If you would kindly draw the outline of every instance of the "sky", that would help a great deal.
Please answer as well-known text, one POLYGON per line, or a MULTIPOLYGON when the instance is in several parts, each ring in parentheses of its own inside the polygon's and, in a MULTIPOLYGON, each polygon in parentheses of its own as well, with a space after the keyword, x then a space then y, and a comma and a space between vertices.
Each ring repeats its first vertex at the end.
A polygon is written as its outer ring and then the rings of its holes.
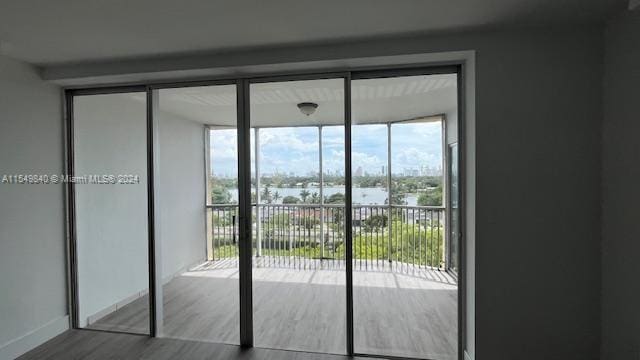
MULTIPOLYGON (((297 127, 293 128, 260 128, 261 159, 260 166, 261 173, 277 173, 305 175, 319 170, 319 143, 317 127, 297 127)), ((442 129, 440 121, 430 123, 415 123, 393 124, 391 132, 392 173, 402 173, 407 168, 418 169, 422 166, 439 169, 442 165, 442 129)), ((352 168, 355 172, 360 166, 364 172, 381 175, 382 167, 387 165, 387 125, 356 125, 352 131, 352 168)), ((213 130, 210 135, 211 169, 213 173, 219 176, 235 177, 237 173, 237 141, 235 128, 227 130, 213 130)), ((325 174, 344 173, 344 128, 340 126, 325 126, 323 130, 323 165, 325 174)), ((252 131, 251 141, 252 155, 252 164, 255 158, 254 149, 254 135, 252 131)))

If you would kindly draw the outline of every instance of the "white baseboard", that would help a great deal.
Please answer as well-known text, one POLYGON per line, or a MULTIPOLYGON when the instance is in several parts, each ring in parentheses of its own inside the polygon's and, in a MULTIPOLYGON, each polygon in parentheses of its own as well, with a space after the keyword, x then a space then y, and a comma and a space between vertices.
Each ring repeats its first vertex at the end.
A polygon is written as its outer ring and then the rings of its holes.
POLYGON ((147 288, 140 291, 130 295, 114 304, 106 307, 91 315, 87 316, 86 324, 80 324, 84 327, 92 324, 96 322, 102 318, 114 312, 138 299, 148 294, 148 288, 147 288))
POLYGON ((473 360, 472 358, 466 350, 464 352, 464 359, 467 360, 473 360))
POLYGON ((35 329, 4 344, 0 345, 0 360, 12 360, 49 340, 54 337, 69 329, 69 316, 66 315, 50 321, 40 327, 35 329))
MULTIPOLYGON (((106 316, 116 311, 138 299, 148 294, 149 289, 145 288, 128 296, 121 300, 94 313, 86 317, 86 323, 81 324, 83 327, 94 323, 106 316)), ((186 272, 190 269, 205 262, 205 260, 199 260, 191 264, 183 267, 179 269, 172 274, 163 278, 162 284, 165 285, 170 281, 186 272)))
POLYGON ((175 271, 175 272, 167 276, 164 276, 162 280, 162 284, 165 285, 170 281, 179 276, 180 276, 191 269, 197 266, 202 264, 208 260, 205 259, 200 259, 196 261, 175 271))

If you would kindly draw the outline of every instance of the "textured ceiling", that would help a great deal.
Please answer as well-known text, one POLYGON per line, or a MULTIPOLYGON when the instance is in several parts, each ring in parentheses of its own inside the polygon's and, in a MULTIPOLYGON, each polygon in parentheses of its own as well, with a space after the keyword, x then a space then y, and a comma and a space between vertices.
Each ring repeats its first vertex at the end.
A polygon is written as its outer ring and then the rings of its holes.
MULTIPOLYGON (((448 113, 456 110, 456 74, 451 74, 359 80, 352 81, 352 111, 354 124, 409 120, 417 118, 448 113)), ((335 125, 344 123, 344 95, 342 79, 295 81, 251 84, 251 126, 262 127, 335 125), (319 105, 317 111, 311 116, 302 115, 296 105, 301 102, 314 102, 319 105)), ((159 91, 159 108, 164 112, 204 124, 234 127, 236 122, 236 106, 235 87, 231 85, 201 87, 165 89, 159 91)))

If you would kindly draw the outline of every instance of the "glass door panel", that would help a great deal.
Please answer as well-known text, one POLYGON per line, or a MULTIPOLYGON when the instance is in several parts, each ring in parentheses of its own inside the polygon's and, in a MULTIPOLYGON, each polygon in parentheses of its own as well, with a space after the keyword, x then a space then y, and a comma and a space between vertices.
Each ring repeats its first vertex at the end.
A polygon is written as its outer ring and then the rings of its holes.
POLYGON ((149 334, 149 302, 147 180, 147 133, 146 92, 77 96, 73 97, 74 175, 80 178, 75 184, 75 210, 77 265, 78 326, 82 328, 149 334))
POLYGON ((354 344, 355 352, 375 355, 449 360, 457 359, 457 281, 445 272, 445 209, 443 205, 443 124, 448 116, 457 112, 456 74, 433 75, 354 79, 351 86, 352 100, 353 244, 354 344))
POLYGON ((254 206, 253 227, 253 321, 255 346, 326 353, 346 353, 346 339, 344 230, 344 79, 336 79, 255 83, 250 85, 250 113, 252 137, 252 182, 254 206))
POLYGON ((157 104, 154 110, 154 119, 156 126, 156 209, 159 214, 156 242, 161 248, 161 266, 163 311, 162 335, 167 337, 223 343, 239 344, 238 223, 238 166, 236 85, 217 85, 154 90, 157 104))

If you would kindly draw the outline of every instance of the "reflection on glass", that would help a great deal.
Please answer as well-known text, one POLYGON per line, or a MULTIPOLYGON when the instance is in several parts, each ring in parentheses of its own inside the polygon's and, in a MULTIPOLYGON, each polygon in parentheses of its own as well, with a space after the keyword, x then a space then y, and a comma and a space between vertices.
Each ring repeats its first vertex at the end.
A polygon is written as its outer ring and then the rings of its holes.
POLYGON ((147 190, 146 93, 123 93, 119 94, 80 96, 74 97, 74 163, 76 176, 117 176, 115 183, 103 178, 103 184, 89 179, 87 183, 75 183, 75 196, 77 247, 78 295, 79 326, 83 328, 149 334, 147 190), (123 176, 131 177, 132 183, 122 183, 123 176))

